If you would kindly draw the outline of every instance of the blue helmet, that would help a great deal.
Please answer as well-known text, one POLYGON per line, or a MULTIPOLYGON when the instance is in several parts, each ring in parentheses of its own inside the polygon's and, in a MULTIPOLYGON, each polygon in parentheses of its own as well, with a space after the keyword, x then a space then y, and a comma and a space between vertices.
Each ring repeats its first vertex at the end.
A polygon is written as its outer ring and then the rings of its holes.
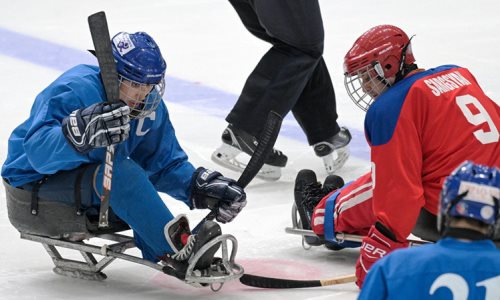
POLYGON ((144 32, 138 32, 131 34, 125 32, 121 32, 112 37, 112 49, 113 55, 116 61, 117 68, 117 72, 126 79, 145 84, 158 84, 163 80, 166 68, 166 63, 162 56, 159 48, 151 36, 144 32))
POLYGON ((448 225, 449 217, 460 217, 467 218, 479 221, 490 226, 492 234, 499 221, 500 211, 499 203, 500 195, 500 169, 476 164, 466 161, 453 171, 451 175, 446 178, 441 194, 440 206, 440 210, 438 214, 438 229, 441 233, 448 225))

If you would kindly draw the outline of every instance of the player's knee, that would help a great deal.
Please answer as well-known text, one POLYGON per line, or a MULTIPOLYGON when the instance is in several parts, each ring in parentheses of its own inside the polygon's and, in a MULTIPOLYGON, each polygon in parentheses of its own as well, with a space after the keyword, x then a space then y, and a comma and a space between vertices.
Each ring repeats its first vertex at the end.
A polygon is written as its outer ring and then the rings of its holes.
POLYGON ((126 183, 133 179, 137 179, 139 177, 147 177, 145 170, 139 165, 131 159, 125 159, 121 160, 114 160, 113 165, 112 173, 113 183, 120 182, 126 183))

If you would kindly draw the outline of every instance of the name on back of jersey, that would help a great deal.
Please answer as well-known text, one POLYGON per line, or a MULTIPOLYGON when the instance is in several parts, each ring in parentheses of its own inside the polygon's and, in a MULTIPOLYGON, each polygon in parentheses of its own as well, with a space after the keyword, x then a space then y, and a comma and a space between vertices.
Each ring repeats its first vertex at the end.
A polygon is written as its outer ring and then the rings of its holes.
POLYGON ((431 89, 432 93, 436 96, 440 96, 440 95, 466 85, 472 85, 459 71, 454 71, 446 74, 428 78, 424 80, 425 84, 431 89))

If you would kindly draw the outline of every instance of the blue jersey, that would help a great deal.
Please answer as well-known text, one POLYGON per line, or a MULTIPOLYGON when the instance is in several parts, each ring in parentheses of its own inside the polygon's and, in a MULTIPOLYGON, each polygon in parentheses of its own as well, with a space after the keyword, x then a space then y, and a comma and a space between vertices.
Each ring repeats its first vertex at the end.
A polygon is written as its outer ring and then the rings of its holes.
POLYGON ((500 299, 500 252, 491 241, 487 240, 468 242, 461 241, 451 238, 446 238, 433 244, 395 251, 376 262, 369 271, 358 299, 403 299, 407 300, 416 299, 439 299, 448 300, 467 299, 496 300, 500 299))
MULTIPOLYGON (((106 97, 99 73, 99 67, 87 65, 79 65, 64 73, 37 96, 31 110, 29 118, 15 129, 9 138, 7 158, 3 166, 1 175, 12 185, 17 187, 63 170, 72 170, 83 164, 104 162, 105 154, 105 148, 95 149, 86 154, 79 153, 66 141, 61 128, 62 120, 73 111, 103 101, 106 97)), ((156 110, 144 118, 131 121, 130 136, 126 141, 116 146, 115 153, 115 159, 122 159, 129 158, 133 160, 143 168, 158 191, 164 192, 177 199, 187 202, 189 195, 191 178, 195 168, 187 161, 187 156, 180 146, 169 118, 167 107, 163 100, 156 110)))

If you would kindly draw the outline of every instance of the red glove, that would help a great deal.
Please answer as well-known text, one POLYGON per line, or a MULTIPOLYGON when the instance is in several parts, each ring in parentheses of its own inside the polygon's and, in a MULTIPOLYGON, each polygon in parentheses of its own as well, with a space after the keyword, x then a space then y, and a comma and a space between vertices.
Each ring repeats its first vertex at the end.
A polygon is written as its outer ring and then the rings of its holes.
POLYGON ((359 288, 361 288, 368 271, 376 261, 395 249, 409 247, 407 242, 402 243, 395 241, 386 236, 389 235, 394 235, 380 223, 372 226, 367 236, 363 239, 359 258, 356 265, 356 275, 357 279, 356 283, 359 288), (380 231, 387 232, 384 234, 380 231))

